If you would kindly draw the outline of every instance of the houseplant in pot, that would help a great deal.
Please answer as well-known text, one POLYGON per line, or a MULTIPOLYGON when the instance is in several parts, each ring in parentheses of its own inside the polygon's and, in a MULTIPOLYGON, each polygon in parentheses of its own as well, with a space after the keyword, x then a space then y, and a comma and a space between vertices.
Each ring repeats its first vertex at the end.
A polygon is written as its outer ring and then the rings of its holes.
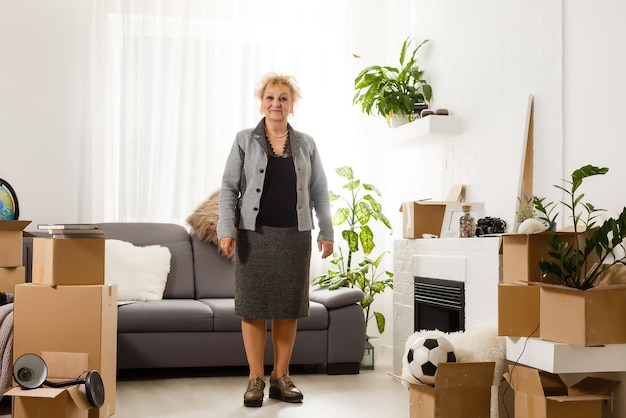
MULTIPOLYGON (((592 204, 583 202, 584 194, 580 190, 584 179, 592 176, 603 175, 609 171, 607 167, 602 168, 591 165, 586 165, 573 171, 571 175, 571 180, 564 180, 566 186, 554 185, 565 193, 566 199, 560 202, 569 212, 567 216, 572 219, 574 236, 580 236, 584 239, 574 239, 572 244, 557 233, 553 233, 551 239, 547 242, 550 258, 539 262, 540 268, 544 277, 548 276, 558 279, 563 285, 583 290, 592 288, 604 272, 616 264, 626 265, 626 259, 624 243, 626 236, 626 206, 617 218, 609 218, 598 224, 599 214, 605 210, 597 208, 592 204)), ((534 197, 534 203, 539 219, 553 225, 557 216, 552 214, 557 206, 552 202, 545 203, 545 199, 534 197)))
POLYGON ((424 71, 419 67, 416 56, 421 47, 429 41, 425 40, 413 48, 411 39, 407 38, 403 43, 400 53, 398 67, 375 65, 364 68, 355 78, 354 85, 356 92, 353 98, 353 104, 360 104, 362 112, 368 115, 379 115, 385 117, 390 127, 395 117, 401 118, 404 122, 409 122, 414 112, 415 104, 423 104, 428 105, 432 98, 432 88, 424 77, 424 71))
MULTIPOLYGON (((544 283, 540 284, 539 311, 540 334, 542 339, 584 347, 626 343, 626 322, 613 319, 626 317, 626 274, 624 268, 626 261, 624 242, 626 235, 626 206, 616 218, 610 217, 603 221, 599 214, 604 211, 585 201, 581 187, 585 178, 606 174, 609 169, 586 165, 573 171, 570 180, 564 180, 564 185, 556 185, 564 194, 564 199, 560 202, 565 209, 565 216, 573 221, 571 231, 550 231, 545 243, 549 255, 538 262, 544 283)), ((553 203, 537 198, 535 204, 539 218, 550 224, 557 217, 550 215, 557 210, 553 203)))
POLYGON ((385 327, 385 318, 383 313, 372 310, 372 304, 376 296, 393 287, 393 273, 385 270, 380 270, 382 262, 387 252, 383 252, 376 256, 370 257, 375 247, 374 234, 370 225, 377 221, 391 232, 392 228, 390 222, 382 212, 382 206, 377 200, 381 195, 380 191, 372 184, 364 183, 359 179, 355 178, 351 167, 336 168, 337 173, 348 181, 343 187, 345 194, 328 193, 333 204, 341 202, 333 215, 333 226, 344 226, 341 235, 345 243, 345 251, 340 247, 330 262, 334 266, 325 274, 314 278, 313 284, 332 289, 344 287, 353 287, 358 288, 364 292, 364 298, 360 303, 364 311, 366 327, 370 319, 375 318, 378 331, 383 334, 385 327))

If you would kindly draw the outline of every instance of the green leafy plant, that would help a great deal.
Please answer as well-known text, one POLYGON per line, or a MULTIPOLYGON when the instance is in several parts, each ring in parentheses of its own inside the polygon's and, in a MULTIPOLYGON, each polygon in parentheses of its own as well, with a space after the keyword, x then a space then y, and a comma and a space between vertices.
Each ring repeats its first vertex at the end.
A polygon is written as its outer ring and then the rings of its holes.
POLYGON ((376 257, 369 257, 375 247, 374 234, 370 226, 370 222, 379 222, 392 232, 392 228, 388 219, 382 212, 382 207, 377 198, 381 197, 381 193, 374 185, 362 182, 354 177, 352 168, 345 166, 336 169, 336 173, 348 181, 343 186, 344 194, 336 194, 330 190, 329 195, 332 204, 342 201, 343 205, 337 208, 333 215, 333 226, 339 226, 344 225, 341 235, 347 247, 347 256, 341 248, 332 256, 331 264, 335 267, 328 270, 326 274, 315 277, 313 284, 332 289, 344 287, 351 287, 358 288, 364 292, 364 297, 360 304, 364 310, 366 329, 370 319, 375 318, 378 331, 383 334, 385 327, 385 317, 381 312, 373 311, 371 306, 376 296, 388 288, 393 289, 393 273, 385 270, 380 270, 383 259, 388 252, 384 252, 376 257), (356 262, 355 258, 360 255, 360 261, 356 262))
POLYGON ((428 103, 432 98, 432 87, 424 78, 424 72, 418 65, 416 55, 418 51, 428 40, 423 41, 409 52, 412 41, 408 37, 402 44, 399 60, 399 67, 385 66, 376 65, 367 67, 360 72, 355 79, 354 86, 356 91, 352 104, 360 104, 362 112, 368 115, 378 114, 390 120, 394 115, 412 115, 415 103, 428 103))
MULTIPOLYGON (((573 220, 574 238, 572 242, 568 242, 564 237, 554 232, 547 245, 551 259, 539 261, 539 266, 544 277, 556 277, 563 285, 583 290, 593 287, 601 274, 607 269, 616 264, 626 265, 625 247, 623 242, 626 237, 626 206, 617 218, 608 218, 599 226, 597 222, 599 214, 605 210, 597 208, 592 204, 583 202, 584 194, 579 190, 585 178, 598 175, 603 175, 608 172, 608 168, 601 168, 591 165, 586 165, 573 171, 570 180, 563 180, 568 187, 557 185, 553 186, 564 192, 568 198, 560 202, 569 212, 569 217, 573 220)), ((539 218, 553 225, 557 215, 553 215, 556 205, 552 202, 544 204, 545 200, 534 197, 534 202, 539 218)))

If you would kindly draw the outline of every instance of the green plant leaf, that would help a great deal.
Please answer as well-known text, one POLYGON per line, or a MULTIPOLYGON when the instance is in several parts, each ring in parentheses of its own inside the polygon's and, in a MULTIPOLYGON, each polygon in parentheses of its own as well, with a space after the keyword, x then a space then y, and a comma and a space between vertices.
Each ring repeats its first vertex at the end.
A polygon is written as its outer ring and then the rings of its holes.
POLYGON ((355 206, 354 210, 354 214, 358 223, 362 225, 366 225, 369 221, 372 215, 372 210, 370 206, 366 203, 361 201, 355 206))
POLYGON ((342 236, 347 243, 350 252, 357 252, 359 249, 359 237, 355 231, 351 230, 345 230, 342 232, 342 236))
POLYGON ((373 250, 375 246, 374 241, 374 235, 371 229, 368 225, 363 225, 359 234, 359 238, 361 242, 362 247, 365 254, 370 254, 373 250))
POLYGON ((337 174, 350 180, 354 178, 352 168, 347 166, 345 166, 336 169, 337 174))
POLYGON ((342 224, 347 220, 350 215, 350 210, 347 208, 338 208, 332 217, 332 223, 334 226, 338 226, 342 224))
POLYGON ((376 318, 377 328, 380 334, 381 333, 382 334, 384 332, 385 328, 385 318, 383 314, 379 312, 374 312, 375 318, 376 318))

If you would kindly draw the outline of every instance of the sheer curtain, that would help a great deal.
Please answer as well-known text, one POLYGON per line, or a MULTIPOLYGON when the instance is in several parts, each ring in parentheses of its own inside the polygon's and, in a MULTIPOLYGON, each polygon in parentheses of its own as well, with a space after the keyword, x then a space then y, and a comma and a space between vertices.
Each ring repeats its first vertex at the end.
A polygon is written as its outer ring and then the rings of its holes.
POLYGON ((92 221, 154 221, 184 224, 185 219, 202 200, 219 187, 225 159, 238 130, 256 125, 260 117, 259 104, 253 95, 255 84, 268 71, 293 74, 298 80, 305 98, 296 107, 296 116, 291 122, 295 127, 314 136, 321 150, 329 176, 335 166, 333 143, 348 136, 349 123, 342 123, 355 110, 351 107, 353 71, 350 44, 350 1, 317 0, 308 2, 280 0, 157 0, 129 1, 93 0, 91 76, 90 127, 83 149, 84 172, 83 211, 92 221))

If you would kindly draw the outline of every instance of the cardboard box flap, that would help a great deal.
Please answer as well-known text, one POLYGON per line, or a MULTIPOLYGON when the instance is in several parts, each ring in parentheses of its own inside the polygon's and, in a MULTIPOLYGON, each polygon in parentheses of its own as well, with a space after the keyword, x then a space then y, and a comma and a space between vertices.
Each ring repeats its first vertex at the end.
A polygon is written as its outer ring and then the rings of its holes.
POLYGON ((33 221, 19 220, 4 220, 0 221, 0 231, 22 231, 33 221))
POLYGON ((505 376, 515 391, 543 397, 544 396, 563 396, 568 394, 568 388, 558 375, 519 365, 509 365, 509 372, 505 376))
POLYGON ((580 293, 605 290, 609 287, 613 289, 626 289, 626 283, 608 284, 600 286, 590 288, 590 289, 583 290, 572 287, 567 286, 560 284, 556 284, 544 282, 526 282, 530 285, 538 286, 549 289, 576 292, 580 293))
POLYGON ((604 395, 620 383, 619 381, 589 376, 583 379, 569 388, 569 394, 578 396, 587 395, 604 395))
POLYGON ((87 410, 91 408, 91 406, 88 401, 85 386, 84 384, 78 385, 68 387, 67 390, 71 398, 77 407, 82 410, 87 410))
POLYGON ((549 400, 561 403, 568 402, 594 401, 598 401, 607 400, 611 399, 611 397, 607 395, 584 395, 570 396, 566 396, 560 395, 562 396, 547 396, 546 399, 549 400))
POLYGON ((89 353, 57 352, 42 352, 41 358, 46 362, 48 369, 47 380, 52 381, 64 381, 84 378, 85 373, 88 369, 89 359, 89 353))
POLYGON ((10 389, 4 393, 5 396, 26 397, 41 398, 45 398, 54 399, 66 390, 66 388, 51 388, 43 387, 32 389, 23 389, 18 386, 10 389))
POLYGON ((494 377, 495 362, 466 362, 464 363, 440 363, 435 377, 435 386, 437 389, 446 388, 491 387, 494 377))

